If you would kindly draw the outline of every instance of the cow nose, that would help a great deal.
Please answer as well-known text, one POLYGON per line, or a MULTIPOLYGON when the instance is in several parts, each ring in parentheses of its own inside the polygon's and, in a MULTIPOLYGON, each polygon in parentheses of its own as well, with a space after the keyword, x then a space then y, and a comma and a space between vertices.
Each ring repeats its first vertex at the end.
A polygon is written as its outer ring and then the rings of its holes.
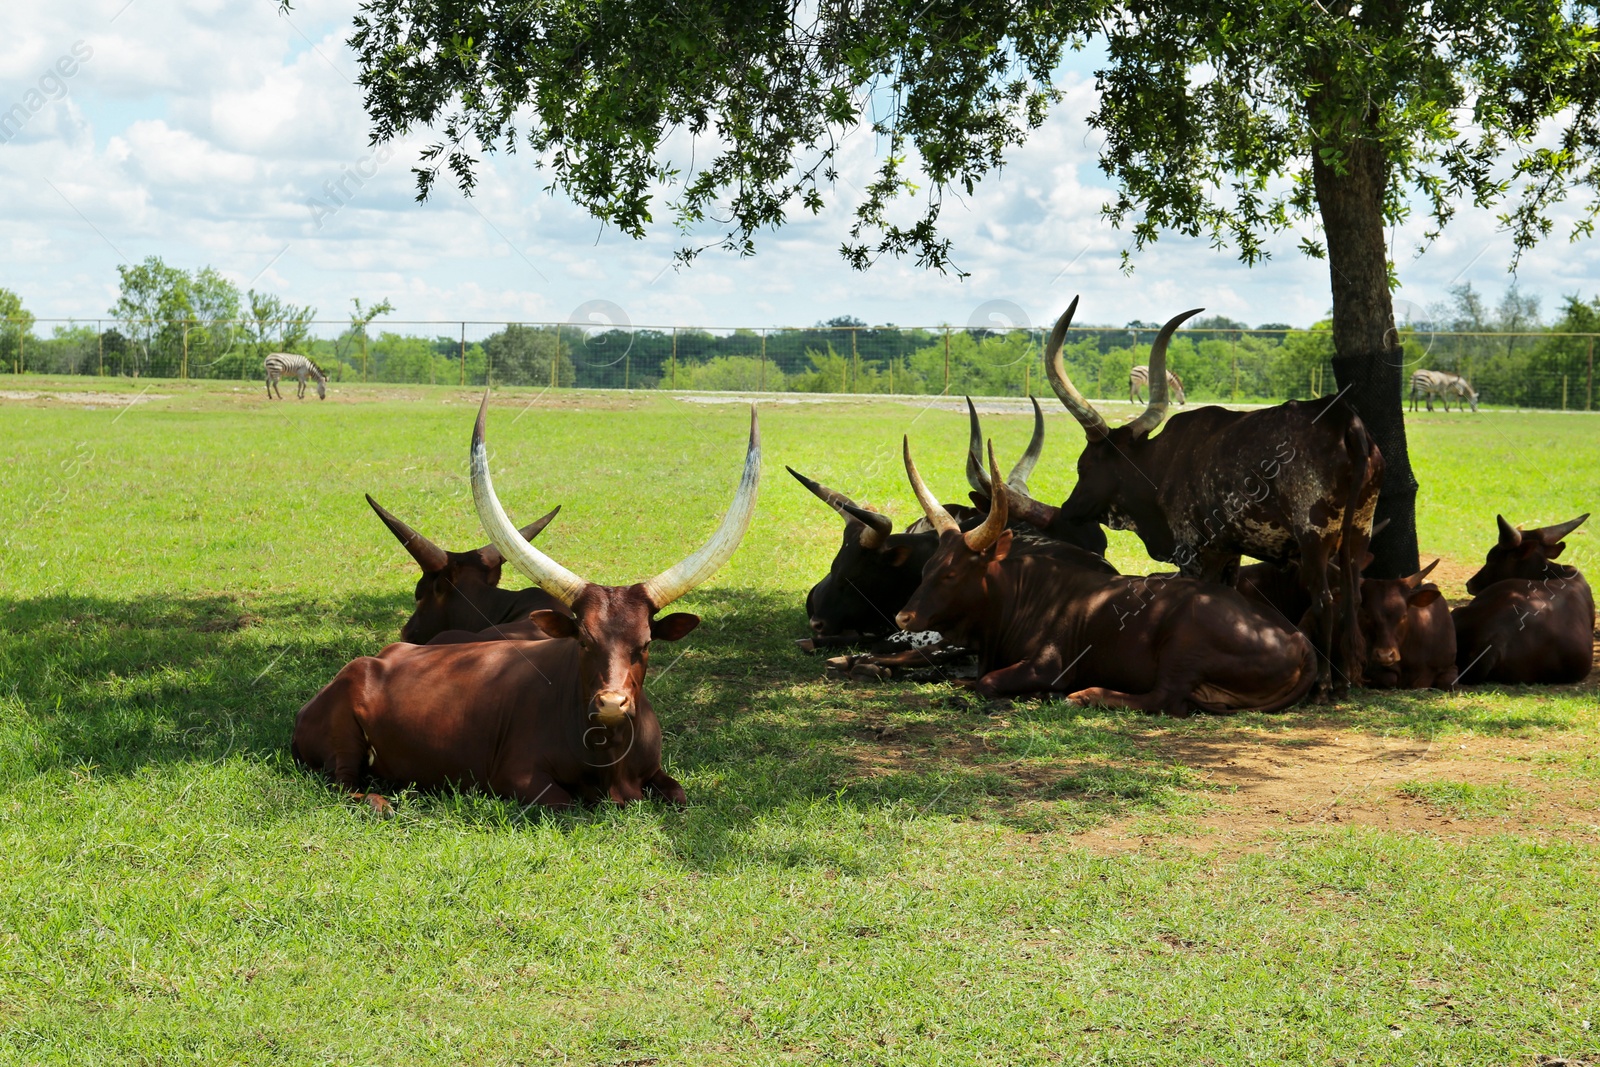
POLYGON ((603 691, 597 694, 595 702, 595 717, 603 726, 614 726, 621 724, 633 711, 632 701, 627 693, 619 691, 603 691))
POLYGON ((811 617, 809 620, 809 625, 811 629, 816 636, 824 636, 827 624, 825 620, 819 617, 811 617))
POLYGON ((914 617, 909 611, 902 611, 896 615, 895 620, 896 624, 903 630, 911 631, 914 617))
POLYGON ((1394 666, 1398 664, 1401 658, 1397 648, 1390 648, 1377 649, 1374 657, 1377 663, 1384 666, 1394 666))

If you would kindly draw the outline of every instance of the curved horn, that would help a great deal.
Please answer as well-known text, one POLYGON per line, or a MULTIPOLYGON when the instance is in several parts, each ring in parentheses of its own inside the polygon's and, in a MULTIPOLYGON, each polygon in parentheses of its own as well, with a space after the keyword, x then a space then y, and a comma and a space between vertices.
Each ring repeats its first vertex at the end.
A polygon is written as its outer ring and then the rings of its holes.
POLYGON ((1553 544, 1561 540, 1588 519, 1590 513, 1585 513, 1576 518, 1563 523, 1553 525, 1525 532, 1531 535, 1537 535, 1545 544, 1553 544))
MULTIPOLYGON (((561 505, 557 506, 534 522, 519 528, 518 533, 525 540, 530 542, 538 536, 560 511, 561 505)), ((504 557, 492 543, 477 549, 478 553, 487 566, 497 566, 504 563, 504 557)))
POLYGON ((1035 416, 1033 433, 1027 448, 1006 479, 1006 484, 1014 490, 1024 494, 1028 493, 1027 479, 1040 459, 1044 437, 1045 424, 1038 400, 1030 395, 1029 399, 1033 406, 1035 416))
POLYGON ((1149 400, 1146 409, 1128 425, 1134 437, 1143 437, 1153 431, 1163 420, 1168 403, 1167 394, 1166 353, 1172 335, 1180 324, 1205 309, 1195 308, 1175 316, 1164 325, 1153 344, 1148 367, 1149 400))
POLYGON ((1083 427, 1090 442, 1102 440, 1110 431, 1104 418, 1074 386, 1067 375, 1061 352, 1066 333, 1079 301, 1076 296, 1057 322, 1048 341, 1045 359, 1047 373, 1052 387, 1063 404, 1083 427))
POLYGON ((531 580, 570 608, 588 583, 529 544, 507 516, 495 494, 487 466, 485 432, 488 393, 486 389, 474 427, 470 456, 470 472, 475 506, 484 530, 504 558, 531 580))
POLYGON ((1441 560, 1435 559, 1434 561, 1415 574, 1405 579, 1404 580, 1408 589, 1413 590, 1417 589, 1438 564, 1441 560))
POLYGON ((644 592, 658 611, 686 594, 710 578, 731 556, 737 548, 753 517, 760 477, 760 438, 756 406, 751 404, 750 432, 743 472, 732 503, 718 528, 701 548, 667 570, 643 583, 644 592))
POLYGON ((445 551, 390 513, 367 494, 365 498, 371 507, 426 574, 436 573, 448 567, 448 557, 445 551))
POLYGON ((1502 515, 1497 514, 1497 522, 1499 529, 1501 544, 1507 547, 1516 547, 1520 545, 1522 538, 1522 532, 1519 528, 1513 527, 1506 521, 1502 515))
POLYGON ((915 467, 909 448, 909 439, 906 435, 903 439, 903 455, 905 468, 912 488, 929 521, 939 534, 960 529, 957 523, 931 493, 915 467))
POLYGON ((882 544, 882 540, 892 532, 893 524, 889 517, 860 506, 844 494, 826 487, 786 466, 786 470, 812 493, 836 511, 848 523, 853 520, 861 522, 869 528, 863 532, 860 543, 867 548, 875 548, 882 544))
POLYGON ((988 445, 988 457, 992 482, 1001 486, 1001 491, 992 498, 989 512, 980 526, 964 534, 964 539, 968 548, 974 552, 983 552, 991 547, 1004 529, 1008 520, 1008 493, 1004 484, 1000 480, 1000 475, 991 440, 988 445))
POLYGON ((992 491, 983 470, 983 440, 980 421, 970 396, 965 398, 969 411, 969 443, 966 461, 966 475, 969 485, 975 491, 985 496, 990 495, 992 491))

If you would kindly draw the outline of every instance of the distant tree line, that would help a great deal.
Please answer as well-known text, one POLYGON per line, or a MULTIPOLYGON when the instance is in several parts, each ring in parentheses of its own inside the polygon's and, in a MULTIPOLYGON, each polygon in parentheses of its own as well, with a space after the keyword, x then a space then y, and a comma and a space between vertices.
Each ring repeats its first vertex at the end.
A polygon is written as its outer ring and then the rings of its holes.
MULTIPOLYGON (((806 328, 726 331, 597 328, 578 325, 510 324, 480 340, 402 333, 373 327, 394 310, 388 301, 352 300, 347 323, 335 337, 313 336, 317 311, 250 288, 244 292, 209 266, 189 273, 154 258, 119 268, 120 292, 101 329, 82 323, 55 325, 49 338, 34 335, 35 319, 16 294, 0 288, 0 364, 10 371, 260 380, 263 356, 274 351, 302 352, 338 381, 614 388, 980 395, 1049 394, 1043 371, 1044 331, 872 326, 851 317, 836 317, 806 328)), ((1539 407, 1593 407, 1592 334, 1600 333, 1600 298, 1566 297, 1558 320, 1544 324, 1538 300, 1510 287, 1494 305, 1468 284, 1401 330, 1408 366, 1451 371, 1469 377, 1487 403, 1539 407)), ((1246 401, 1314 396, 1333 391, 1331 323, 1299 329, 1278 322, 1255 327, 1216 315, 1193 323, 1173 340, 1168 362, 1193 399, 1246 401)), ((1087 396, 1126 398, 1129 369, 1147 360, 1157 323, 1074 328, 1063 351, 1070 374, 1087 396)))

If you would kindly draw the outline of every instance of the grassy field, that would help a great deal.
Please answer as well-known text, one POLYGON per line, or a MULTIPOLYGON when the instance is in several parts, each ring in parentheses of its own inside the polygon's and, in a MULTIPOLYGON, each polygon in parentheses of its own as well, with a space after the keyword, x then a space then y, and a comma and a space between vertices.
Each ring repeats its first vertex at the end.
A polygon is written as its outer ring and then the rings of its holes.
MULTIPOLYGON (((408 612, 416 568, 361 500, 365 491, 444 546, 481 544, 464 470, 475 396, 451 388, 340 389, 325 403, 265 403, 253 386, 17 379, 8 391, 52 391, 53 399, 0 399, 0 595, 0 1064, 492 1064, 1039 1063, 1531 1064, 1553 1055, 1600 1063, 1600 690, 1590 687, 1381 696, 1274 716, 1169 720, 1030 702, 985 709, 942 685, 845 686, 795 650, 805 593, 837 546, 838 520, 783 473, 785 463, 909 522, 916 511, 897 458, 903 432, 941 495, 959 499, 965 415, 890 402, 764 406, 765 478, 756 522, 730 565, 680 605, 706 621, 685 643, 658 652, 649 687, 667 733, 665 760, 692 803, 548 816, 479 796, 400 796, 395 820, 381 822, 293 766, 286 745, 295 710, 346 662, 389 642, 408 612)), ((497 490, 516 521, 565 505, 539 544, 568 567, 601 582, 637 581, 680 558, 717 524, 743 456, 744 408, 654 396, 506 394, 496 395, 488 429, 497 490)), ((1451 597, 1493 539, 1495 511, 1535 524, 1568 518, 1600 502, 1600 421, 1576 415, 1417 416, 1411 422, 1423 552, 1441 555, 1451 597)), ((1065 495, 1082 434, 1057 408, 1033 488, 1045 500, 1065 495)), ((1029 419, 987 417, 1003 463, 1023 446, 1029 419)), ((1594 574, 1600 554, 1584 528, 1565 557, 1594 574)), ((1134 541, 1114 534, 1118 565, 1150 570, 1134 541)))

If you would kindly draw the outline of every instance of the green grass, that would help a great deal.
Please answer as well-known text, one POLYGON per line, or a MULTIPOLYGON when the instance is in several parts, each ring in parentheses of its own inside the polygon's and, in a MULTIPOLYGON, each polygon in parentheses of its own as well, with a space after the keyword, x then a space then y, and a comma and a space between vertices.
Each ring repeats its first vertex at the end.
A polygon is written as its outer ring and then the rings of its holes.
POLYGON ((1432 780, 1403 782, 1397 788, 1397 792, 1440 811, 1461 817, 1503 816, 1527 804, 1527 793, 1506 783, 1489 784, 1432 780))
MULTIPOLYGON (((1557 832, 1453 840, 1335 827, 1280 836, 1238 856, 1199 855, 1173 842, 1220 800, 1204 775, 1160 754, 1162 739, 1257 738, 1331 721, 1377 736, 1494 738, 1546 746, 1538 774, 1592 785, 1600 721, 1592 689, 1369 695, 1332 711, 1170 721, 1033 701, 985 711, 940 685, 843 686, 794 650, 805 587, 821 575, 838 539, 837 519, 782 472, 785 463, 908 521, 915 511, 897 456, 901 432, 945 498, 958 497, 965 416, 886 403, 764 407, 765 477, 757 520, 735 560, 682 605, 706 620, 682 645, 659 652, 649 687, 666 729, 666 761, 692 798, 683 812, 646 805, 552 817, 480 796, 400 796, 394 821, 377 821, 292 765, 285 748, 294 711, 343 664, 390 641, 407 613, 415 566, 366 508, 362 491, 452 549, 480 544, 463 463, 475 397, 450 388, 340 389, 328 403, 258 402, 254 388, 160 382, 135 406, 1 405, 0 745, 0 1064, 1033 1063, 1519 1063, 1600 1049, 1600 921, 1594 892, 1600 849, 1557 832), (1090 852, 1078 831, 1117 820, 1146 835, 1146 848, 1120 857, 1090 852)), ((744 409, 650 397, 536 397, 500 396, 488 426, 498 491, 518 522, 564 504, 540 545, 571 568, 602 582, 635 581, 670 564, 711 531, 730 497, 743 451, 744 409)), ((1412 420, 1423 547, 1475 566, 1494 533, 1494 515, 1547 523, 1591 509, 1600 489, 1600 423, 1574 416, 1491 414, 1412 420)), ((1042 499, 1064 496, 1082 435, 1054 411, 1044 461, 1031 483, 1042 499)), ((986 417, 1002 458, 1026 442, 1028 419, 986 417)), ((1497 804, 1492 789, 1460 799, 1435 782, 1416 794, 1429 804, 1497 804)), ((1594 570, 1593 536, 1579 532, 1567 557, 1594 570)), ((1149 567, 1130 537, 1116 534, 1119 565, 1149 567)))

